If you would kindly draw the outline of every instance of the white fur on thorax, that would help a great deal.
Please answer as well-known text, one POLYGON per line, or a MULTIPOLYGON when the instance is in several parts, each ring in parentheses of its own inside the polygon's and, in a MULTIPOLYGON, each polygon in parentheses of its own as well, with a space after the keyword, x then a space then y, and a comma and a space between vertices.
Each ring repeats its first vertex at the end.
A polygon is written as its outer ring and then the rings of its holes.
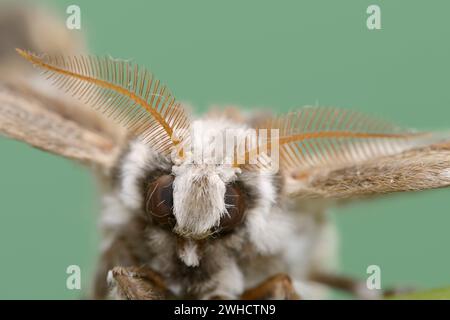
POLYGON ((187 266, 192 267, 196 267, 198 266, 200 261, 198 251, 198 246, 192 241, 187 241, 184 245, 179 251, 179 256, 180 258, 187 266))
POLYGON ((102 201, 102 213, 99 220, 99 226, 102 233, 102 240, 100 245, 102 251, 108 249, 114 240, 117 231, 124 225, 128 222, 131 217, 131 213, 129 209, 125 206, 124 206, 117 193, 113 192, 114 193, 107 193, 103 196, 102 201))
POLYGON ((121 182, 119 195, 120 195, 122 201, 130 208, 136 210, 142 206, 143 199, 139 188, 138 181, 145 175, 146 171, 152 170, 152 161, 155 157, 154 152, 149 147, 138 140, 136 140, 131 142, 129 149, 129 153, 125 155, 122 163, 121 174, 121 182))
MULTIPOLYGON (((255 207, 249 210, 246 222, 250 239, 251 241, 260 252, 266 254, 276 253, 283 245, 287 233, 289 233, 292 226, 286 216, 281 212, 279 207, 276 203, 276 191, 273 182, 273 177, 264 173, 256 173, 256 176, 246 180, 248 184, 252 184, 258 190, 259 196, 255 207)), ((254 175, 248 172, 247 176, 254 175)))

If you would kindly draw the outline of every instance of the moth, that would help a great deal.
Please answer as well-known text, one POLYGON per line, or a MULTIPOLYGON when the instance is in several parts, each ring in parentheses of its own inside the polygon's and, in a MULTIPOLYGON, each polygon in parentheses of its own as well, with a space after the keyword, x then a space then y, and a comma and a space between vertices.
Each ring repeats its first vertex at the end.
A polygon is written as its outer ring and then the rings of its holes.
POLYGON ((335 253, 335 230, 326 213, 329 207, 355 199, 402 191, 413 191, 450 186, 450 144, 445 135, 410 130, 354 111, 324 107, 305 107, 283 115, 245 114, 236 109, 210 113, 196 118, 146 69, 122 60, 84 55, 39 55, 17 48, 19 54, 42 72, 44 77, 62 90, 74 95, 80 102, 69 100, 63 103, 55 97, 23 85, 2 84, 0 88, 0 132, 9 137, 86 165, 98 179, 102 194, 101 251, 92 299, 157 299, 180 298, 207 299, 291 299, 323 297, 323 286, 345 290, 360 298, 373 298, 365 283, 333 272, 331 260, 335 253), (108 117, 99 122, 93 121, 94 115, 86 111, 85 104, 108 117), (222 139, 232 133, 231 146, 224 147, 222 139))

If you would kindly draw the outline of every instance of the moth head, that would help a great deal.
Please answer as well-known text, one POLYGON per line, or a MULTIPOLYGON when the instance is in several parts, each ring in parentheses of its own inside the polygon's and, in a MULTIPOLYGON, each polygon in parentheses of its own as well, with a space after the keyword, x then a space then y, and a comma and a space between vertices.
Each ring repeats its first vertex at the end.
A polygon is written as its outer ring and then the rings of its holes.
MULTIPOLYGON (((243 226, 247 212, 252 207, 254 195, 258 193, 257 187, 258 183, 256 175, 253 179, 241 169, 223 161, 231 155, 225 153, 219 158, 212 152, 216 145, 213 140, 220 136, 228 129, 232 128, 236 129, 235 125, 222 121, 203 120, 195 121, 192 125, 190 144, 185 146, 185 155, 182 160, 172 161, 170 157, 162 156, 150 147, 137 140, 131 144, 127 155, 123 157, 120 166, 122 181, 122 192, 126 201, 133 207, 143 209, 152 222, 172 232, 181 238, 196 239, 216 238, 229 233, 243 226), (193 150, 202 150, 202 159, 194 159, 193 150), (126 197, 131 193, 135 193, 134 197, 126 197), (141 188, 134 188, 138 184, 141 188)), ((246 132, 241 128, 241 133, 246 132)))
POLYGON ((168 157, 163 157, 141 141, 135 139, 118 164, 118 195, 127 206, 139 215, 145 215, 152 230, 158 230, 177 242, 179 258, 190 266, 197 266, 201 258, 200 243, 207 243, 211 246, 220 245, 232 239, 240 239, 239 243, 247 241, 253 232, 261 237, 266 237, 270 228, 269 219, 263 218, 270 212, 276 196, 276 188, 272 177, 268 175, 261 175, 254 171, 241 170, 230 165, 216 165, 185 162, 175 164, 168 157))
POLYGON ((161 175, 148 184, 144 197, 144 210, 154 223, 171 230, 178 236, 197 240, 219 235, 230 232, 241 225, 244 220, 246 208, 246 202, 245 195, 238 183, 224 181, 221 176, 209 168, 194 166, 185 171, 173 170, 178 173, 161 175))

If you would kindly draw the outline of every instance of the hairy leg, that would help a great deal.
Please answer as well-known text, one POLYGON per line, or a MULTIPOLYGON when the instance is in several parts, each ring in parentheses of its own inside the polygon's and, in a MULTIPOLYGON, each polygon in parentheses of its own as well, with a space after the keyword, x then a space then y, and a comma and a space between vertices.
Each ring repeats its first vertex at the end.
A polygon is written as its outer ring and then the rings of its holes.
POLYGON ((124 300, 159 300, 172 298, 172 295, 167 288, 161 275, 147 267, 114 267, 108 274, 108 284, 110 289, 109 294, 110 298, 124 300))

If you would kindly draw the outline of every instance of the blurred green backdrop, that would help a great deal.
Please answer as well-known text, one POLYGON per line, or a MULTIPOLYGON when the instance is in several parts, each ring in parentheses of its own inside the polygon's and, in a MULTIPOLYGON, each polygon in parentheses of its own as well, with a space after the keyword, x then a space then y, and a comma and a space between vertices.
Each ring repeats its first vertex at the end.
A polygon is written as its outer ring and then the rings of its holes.
MULTIPOLYGON (((375 0, 331 1, 130 1, 47 0, 42 2, 52 7, 63 16, 68 5, 77 4, 81 7, 82 31, 87 35, 91 53, 134 59, 147 66, 174 91, 179 99, 191 102, 197 112, 203 112, 211 103, 231 103, 251 108, 264 106, 280 112, 307 104, 315 104, 353 108, 381 116, 412 127, 428 129, 450 128, 450 92, 448 88, 450 71, 450 50, 448 17, 450 1, 375 0), (366 8, 371 4, 380 4, 382 15, 382 30, 369 31, 366 26, 366 8)), ((83 290, 87 288, 94 266, 98 236, 96 232, 97 205, 93 182, 87 171, 67 161, 0 137, 0 298, 79 298, 80 292, 66 290, 66 267, 71 264, 82 266, 83 290)), ((382 267, 382 286, 405 284, 425 288, 450 285, 450 255, 447 250, 450 240, 450 189, 394 196, 335 210, 334 216, 341 234, 341 272, 366 278, 366 266, 374 263, 382 267)))

